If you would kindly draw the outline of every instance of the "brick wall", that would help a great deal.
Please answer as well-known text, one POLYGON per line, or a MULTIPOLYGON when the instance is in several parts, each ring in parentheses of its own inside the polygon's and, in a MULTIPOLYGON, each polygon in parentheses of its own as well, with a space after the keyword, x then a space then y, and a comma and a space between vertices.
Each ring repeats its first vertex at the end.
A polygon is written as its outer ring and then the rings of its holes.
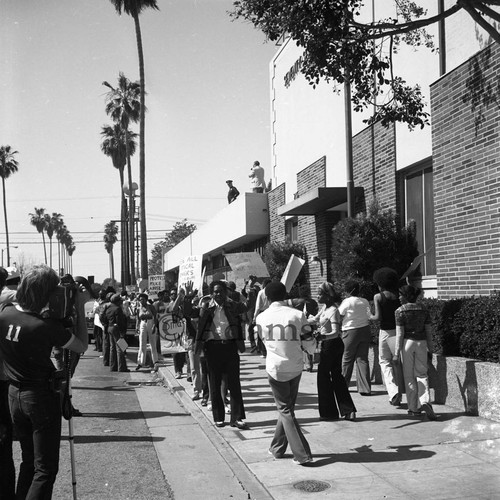
POLYGON ((353 174, 355 187, 364 187, 364 199, 357 200, 355 209, 357 213, 366 211, 366 208, 376 197, 382 209, 392 209, 396 211, 397 192, 396 185, 396 141, 394 124, 384 128, 379 122, 373 126, 369 126, 353 137, 353 174))
POLYGON ((500 288, 500 140, 500 94, 498 87, 500 72, 500 47, 494 44, 431 85, 432 132, 433 150, 437 282, 439 298, 450 298, 467 295, 483 295, 500 288))
MULTIPOLYGON (((314 299, 318 287, 322 282, 328 280, 330 276, 331 251, 331 231, 334 224, 339 220, 340 214, 336 212, 326 212, 314 215, 298 217, 298 239, 306 248, 308 261, 306 264, 306 275, 311 288, 312 296, 314 299), (316 256, 321 259, 321 264, 315 262, 311 264, 310 259, 316 256)), ((318 160, 297 174, 297 190, 299 197, 314 188, 326 186, 326 158, 323 157, 318 160)))
POLYGON ((285 218, 277 215, 277 209, 281 206, 285 204, 285 184, 283 183, 268 193, 269 218, 270 220, 270 242, 279 241, 285 241, 285 218))
POLYGON ((297 192, 299 197, 314 188, 319 187, 326 187, 326 157, 323 156, 315 162, 297 173, 297 192))

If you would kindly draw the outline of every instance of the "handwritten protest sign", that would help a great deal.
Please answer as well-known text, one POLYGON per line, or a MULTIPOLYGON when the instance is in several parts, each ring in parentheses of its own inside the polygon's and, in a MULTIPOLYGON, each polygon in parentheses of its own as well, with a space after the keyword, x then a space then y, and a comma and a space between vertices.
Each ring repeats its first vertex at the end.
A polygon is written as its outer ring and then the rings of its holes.
POLYGON ((170 313, 162 314, 158 319, 161 350, 162 353, 166 353, 185 352, 189 342, 186 333, 186 320, 170 313))
POLYGON ((285 286, 288 294, 291 289, 297 278, 305 262, 306 261, 292 254, 289 260, 286 268, 281 279, 281 284, 282 282, 285 286))
POLYGON ((150 294, 159 294, 157 293, 165 288, 165 278, 163 274, 160 275, 150 275, 148 278, 149 281, 148 286, 148 290, 150 294))
POLYGON ((225 258, 226 258, 236 279, 246 280, 251 275, 258 277, 269 277, 269 272, 259 253, 255 252, 241 252, 239 253, 225 254, 225 258))
POLYGON ((195 289, 200 289, 201 285, 202 255, 195 255, 186 257, 182 260, 179 266, 178 288, 186 287, 185 286, 187 282, 192 282, 195 289))

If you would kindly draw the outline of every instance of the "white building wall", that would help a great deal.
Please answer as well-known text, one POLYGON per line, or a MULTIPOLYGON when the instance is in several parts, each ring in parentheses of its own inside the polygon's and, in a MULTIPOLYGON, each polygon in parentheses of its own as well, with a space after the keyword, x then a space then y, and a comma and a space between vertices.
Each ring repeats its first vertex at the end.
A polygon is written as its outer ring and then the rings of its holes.
MULTIPOLYGON (((344 100, 341 86, 336 93, 332 84, 321 81, 316 88, 309 84, 300 72, 296 72, 286 86, 286 76, 294 73, 293 68, 302 53, 302 49, 289 39, 278 51, 270 65, 271 79, 271 102, 273 177, 274 186, 286 182, 286 202, 291 201, 296 190, 296 173, 320 158, 326 156, 327 174, 326 185, 334 187, 345 186, 346 180, 345 153, 344 100)), ((417 50, 402 45, 395 59, 395 71, 407 80, 409 84, 420 84, 428 102, 429 86, 439 75, 439 61, 437 53, 421 48, 417 50)), ((398 168, 403 168, 431 155, 431 137, 430 126, 410 132, 406 125, 397 125, 397 160, 398 168)), ((394 2, 376 2, 375 19, 386 18, 394 14, 394 2)), ((371 109, 364 113, 353 113, 353 135, 367 127, 363 120, 371 114, 371 109)), ((437 2, 430 2, 428 16, 437 13, 437 2)), ((434 35, 437 44, 437 26, 432 26, 427 30, 434 35)), ((366 12, 366 19, 371 19, 372 12, 370 4, 366 12)))

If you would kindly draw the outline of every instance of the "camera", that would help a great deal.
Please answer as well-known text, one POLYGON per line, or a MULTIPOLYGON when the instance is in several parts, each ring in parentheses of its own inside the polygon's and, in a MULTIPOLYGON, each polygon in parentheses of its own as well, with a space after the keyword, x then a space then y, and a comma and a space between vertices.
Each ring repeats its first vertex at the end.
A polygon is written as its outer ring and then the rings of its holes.
POLYGON ((78 291, 78 284, 76 283, 71 275, 66 275, 61 278, 61 284, 57 286, 55 290, 51 293, 49 298, 47 316, 54 319, 67 320, 71 319, 74 313, 75 298, 78 291))
POLYGON ((76 312, 75 306, 76 296, 80 288, 85 288, 93 298, 93 293, 90 284, 86 278, 79 276, 73 278, 70 274, 66 274, 61 278, 60 283, 53 292, 49 295, 48 307, 44 314, 45 317, 62 320, 66 323, 68 327, 73 326, 76 312))

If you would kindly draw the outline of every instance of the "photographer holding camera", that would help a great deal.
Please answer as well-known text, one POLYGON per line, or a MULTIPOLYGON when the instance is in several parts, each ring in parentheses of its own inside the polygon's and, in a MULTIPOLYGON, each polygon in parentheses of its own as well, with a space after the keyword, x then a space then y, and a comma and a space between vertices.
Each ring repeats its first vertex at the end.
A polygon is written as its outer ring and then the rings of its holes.
POLYGON ((32 268, 23 278, 17 290, 17 304, 5 304, 0 311, 0 351, 3 357, 5 371, 10 381, 9 394, 9 405, 15 432, 21 445, 22 458, 17 485, 16 499, 50 499, 59 466, 59 451, 61 435, 61 401, 56 382, 56 371, 50 357, 54 345, 82 354, 88 348, 88 336, 84 311, 84 305, 90 295, 76 286, 74 293, 74 307, 76 311, 76 323, 74 328, 66 328, 61 319, 45 318, 40 314, 59 289, 59 278, 54 270, 44 264, 32 268))

